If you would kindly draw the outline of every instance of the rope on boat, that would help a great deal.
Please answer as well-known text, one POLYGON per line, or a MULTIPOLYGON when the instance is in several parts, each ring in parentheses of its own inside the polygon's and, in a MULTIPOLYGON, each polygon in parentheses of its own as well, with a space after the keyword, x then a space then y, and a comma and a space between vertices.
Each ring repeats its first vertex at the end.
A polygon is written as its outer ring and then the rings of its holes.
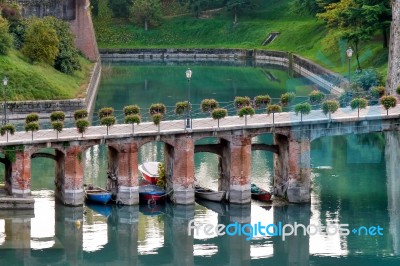
MULTIPOLYGON (((154 206, 158 203, 156 201, 153 195, 152 198, 147 201, 147 203, 149 207, 154 206)), ((170 190, 170 191, 162 195, 158 195, 157 197, 164 197, 166 196, 172 192, 173 192, 173 189, 170 190)))

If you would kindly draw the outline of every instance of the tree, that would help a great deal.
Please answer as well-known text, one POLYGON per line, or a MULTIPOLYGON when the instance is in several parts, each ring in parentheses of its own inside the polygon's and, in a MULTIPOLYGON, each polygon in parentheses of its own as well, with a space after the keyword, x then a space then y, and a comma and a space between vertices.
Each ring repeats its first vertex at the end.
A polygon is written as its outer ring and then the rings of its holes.
POLYGON ((12 47, 12 37, 9 33, 9 26, 8 21, 0 16, 0 55, 6 55, 11 47, 12 47))
POLYGON ((353 110, 357 108, 358 110, 358 116, 359 118, 359 113, 360 109, 365 109, 367 107, 368 103, 366 99, 362 98, 357 98, 353 99, 350 103, 350 106, 353 110))
POLYGON ((267 106, 266 110, 268 114, 271 114, 272 112, 273 118, 273 126, 274 124, 274 114, 278 112, 278 113, 282 112, 282 107, 279 105, 275 104, 271 104, 267 106))
POLYGON ((311 104, 319 104, 324 100, 325 96, 325 94, 318 90, 313 90, 309 95, 309 99, 311 104))
POLYGON ((295 108, 294 109, 297 116, 299 112, 301 115, 301 122, 302 120, 302 116, 305 115, 309 114, 311 111, 311 105, 308 103, 302 103, 295 105, 295 108))
POLYGON ((218 122, 217 121, 218 125, 218 129, 219 127, 219 123, 220 119, 221 119, 227 116, 227 114, 228 114, 226 109, 222 108, 215 108, 211 113, 212 118, 217 120, 218 122))
POLYGON ((197 18, 199 18, 202 11, 206 10, 208 7, 210 3, 210 0, 190 0, 189 7, 190 5, 190 8, 196 17, 197 18))
POLYGON ((36 113, 30 113, 32 114, 28 114, 25 119, 25 130, 26 132, 31 131, 31 136, 33 141, 33 133, 34 131, 38 131, 40 127, 38 122, 39 120, 39 115, 36 113))
POLYGON ((257 95, 259 96, 255 96, 253 101, 254 103, 255 108, 266 107, 271 101, 271 97, 268 95, 257 95))
POLYGON ((106 135, 107 134, 108 136, 109 128, 110 127, 116 123, 116 119, 115 116, 113 116, 114 109, 111 107, 106 107, 101 109, 100 109, 99 113, 100 123, 101 125, 105 125, 107 129, 106 135))
POLYGON ((1 125, 0 132, 1 136, 5 135, 6 133, 6 140, 8 143, 8 138, 9 134, 13 135, 15 133, 15 129, 16 130, 14 125, 12 124, 6 124, 2 126, 1 125))
POLYGON ((26 33, 25 42, 22 48, 22 53, 29 58, 30 62, 43 62, 48 64, 53 65, 56 58, 59 52, 58 45, 59 47, 59 40, 56 31, 53 29, 41 19, 33 18, 29 20, 29 21, 26 33))
POLYGON ((45 17, 44 21, 56 31, 57 36, 59 40, 58 51, 59 51, 54 63, 54 68, 64 73, 69 74, 73 74, 73 72, 81 69, 81 65, 79 61, 78 51, 74 44, 74 37, 71 30, 70 26, 68 23, 54 17, 45 17))
POLYGON ((246 106, 250 106, 251 100, 250 102, 250 98, 246 96, 244 97, 237 96, 236 98, 235 96, 234 102, 235 108, 239 109, 246 106))
POLYGON ((56 136, 58 140, 58 135, 63 129, 64 125, 65 113, 61 111, 53 111, 50 116, 51 124, 52 128, 56 131, 56 136))
MULTIPOLYGON (((117 17, 128 18, 130 14, 129 11, 132 4, 132 0, 108 0, 108 5, 112 12, 114 17, 117 17)), ((97 2, 95 5, 97 4, 98 6, 97 2)))
POLYGON ((216 108, 220 107, 219 106, 218 102, 214 99, 203 99, 201 103, 201 108, 202 112, 211 112, 216 108))
POLYGON ((190 108, 188 101, 183 101, 185 102, 177 102, 175 106, 175 112, 177 115, 181 115, 188 112, 190 108))
POLYGON ((83 135, 86 131, 89 126, 90 125, 88 120, 84 118, 82 119, 80 119, 76 120, 75 124, 77 128, 78 132, 82 134, 81 136, 83 137, 83 135))
POLYGON ((394 108, 396 106, 397 102, 397 98, 393 96, 383 96, 380 100, 381 103, 386 110, 388 116, 388 112, 390 108, 394 108))
POLYGON ((133 2, 132 9, 132 13, 133 21, 139 25, 143 25, 144 26, 144 30, 147 31, 149 26, 157 26, 162 18, 160 0, 136 0, 133 2))
POLYGON ((326 100, 322 105, 322 110, 325 115, 328 114, 329 114, 329 120, 331 120, 331 114, 332 114, 337 111, 339 107, 339 103, 335 100, 326 100))
POLYGON ((238 115, 239 117, 243 117, 244 115, 245 119, 245 126, 247 126, 247 117, 248 115, 253 116, 255 113, 255 111, 253 107, 249 106, 246 106, 242 107, 242 108, 238 110, 238 115))
POLYGON ((295 94, 293 93, 285 93, 283 94, 282 94, 280 99, 281 101, 282 106, 286 106, 295 98, 295 94))
POLYGON ((251 0, 228 0, 226 4, 227 9, 233 13, 234 17, 234 24, 236 24, 238 20, 238 15, 244 12, 253 8, 254 6, 251 0))

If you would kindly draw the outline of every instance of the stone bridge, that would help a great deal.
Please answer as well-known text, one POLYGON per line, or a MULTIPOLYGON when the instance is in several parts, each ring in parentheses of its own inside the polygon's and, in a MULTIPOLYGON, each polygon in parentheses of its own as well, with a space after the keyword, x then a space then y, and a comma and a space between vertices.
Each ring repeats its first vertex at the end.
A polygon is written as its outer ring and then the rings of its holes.
POLYGON ((167 176, 167 191, 173 189, 172 200, 179 204, 192 204, 194 200, 194 153, 199 152, 209 152, 219 155, 219 189, 227 191, 227 200, 232 203, 242 204, 250 202, 250 178, 252 150, 266 150, 274 153, 274 195, 285 198, 291 202, 310 202, 310 143, 319 137, 336 135, 391 131, 398 131, 400 127, 400 104, 387 113, 381 106, 372 106, 360 111, 360 115, 348 108, 340 109, 329 118, 319 110, 314 110, 309 115, 301 117, 289 112, 272 115, 258 114, 248 118, 232 116, 216 121, 210 118, 192 119, 192 129, 185 129, 183 120, 162 121, 159 127, 148 121, 134 126, 126 124, 115 125, 108 129, 104 126, 92 126, 82 135, 74 128, 66 128, 59 134, 52 130, 41 130, 33 134, 25 132, 17 132, 13 135, 0 137, 0 150, 4 155, 0 160, 5 166, 5 185, 9 194, 18 197, 29 196, 31 187, 31 158, 42 157, 50 158, 56 161, 55 178, 55 190, 57 198, 66 205, 81 205, 84 199, 82 154, 89 148, 99 144, 105 144, 108 148, 108 170, 117 177, 117 199, 127 205, 137 204, 139 184, 138 175, 138 149, 148 142, 160 141, 164 143, 166 172, 167 176), (263 134, 273 134, 274 144, 256 143, 252 139, 263 134), (200 144, 200 140, 213 137, 218 142, 213 144, 200 144), (54 154, 43 153, 42 148, 54 148, 54 154))

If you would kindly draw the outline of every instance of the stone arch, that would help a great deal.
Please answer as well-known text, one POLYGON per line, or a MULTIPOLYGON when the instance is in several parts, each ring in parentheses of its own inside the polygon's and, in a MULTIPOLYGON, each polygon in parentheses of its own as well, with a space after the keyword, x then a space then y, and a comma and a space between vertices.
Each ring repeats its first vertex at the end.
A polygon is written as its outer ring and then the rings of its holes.
POLYGON ((4 166, 4 188, 7 192, 9 195, 11 192, 11 187, 12 169, 12 164, 10 160, 5 156, 6 157, 2 158, 0 156, 0 164, 1 162, 4 166))

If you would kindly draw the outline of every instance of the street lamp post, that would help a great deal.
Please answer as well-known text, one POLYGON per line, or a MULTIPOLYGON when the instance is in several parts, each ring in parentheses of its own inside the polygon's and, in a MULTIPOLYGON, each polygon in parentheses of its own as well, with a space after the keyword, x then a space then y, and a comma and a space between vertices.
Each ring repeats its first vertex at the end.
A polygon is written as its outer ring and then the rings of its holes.
POLYGON ((6 99, 7 93, 6 89, 7 87, 8 81, 7 77, 4 77, 3 80, 4 89, 3 94, 3 98, 4 102, 3 105, 4 117, 3 124, 5 125, 7 122, 7 97, 6 99))
POLYGON ((186 123, 186 127, 187 129, 191 129, 192 128, 191 117, 191 113, 190 94, 191 86, 190 82, 192 74, 192 72, 189 67, 186 71, 186 76, 188 83, 188 105, 187 112, 186 123))
POLYGON ((348 77, 349 85, 350 87, 351 79, 351 73, 350 68, 351 58, 353 54, 353 51, 351 47, 349 47, 346 51, 346 52, 348 59, 348 77))

